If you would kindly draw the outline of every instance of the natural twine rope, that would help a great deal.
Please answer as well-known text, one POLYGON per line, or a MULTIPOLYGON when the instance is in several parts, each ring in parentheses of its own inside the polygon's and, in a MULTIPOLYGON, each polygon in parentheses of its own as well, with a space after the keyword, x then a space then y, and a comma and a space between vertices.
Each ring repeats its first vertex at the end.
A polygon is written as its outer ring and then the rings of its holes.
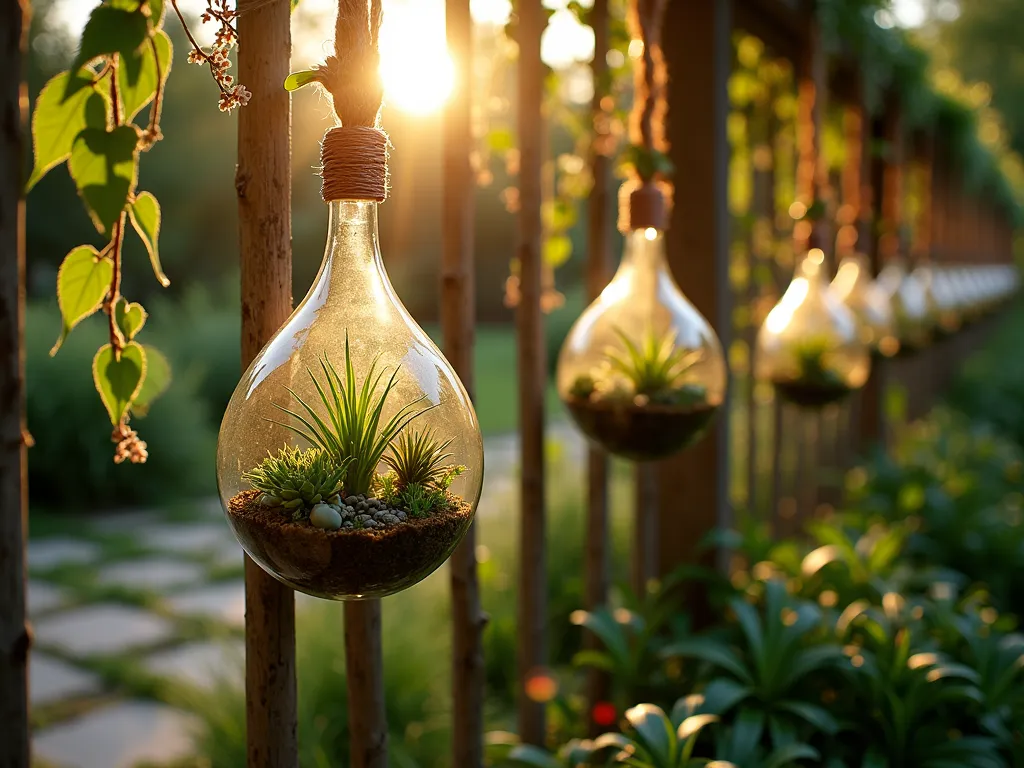
POLYGON ((339 127, 328 130, 324 137, 321 148, 322 172, 322 196, 325 201, 340 200, 372 200, 383 202, 386 198, 389 184, 388 157, 388 138, 381 129, 365 126, 339 127))
POLYGON ((339 0, 335 32, 335 51, 318 70, 318 79, 330 95, 340 126, 326 131, 321 148, 322 170, 322 196, 325 201, 348 199, 384 201, 388 190, 388 137, 380 128, 379 115, 382 101, 383 89, 379 74, 378 38, 382 17, 381 0, 339 0))
MULTIPOLYGON (((667 76, 661 44, 661 29, 667 0, 632 0, 629 12, 629 21, 633 36, 643 42, 643 51, 634 70, 634 105, 630 117, 630 133, 631 141, 649 151, 664 151, 666 144, 664 136, 664 122, 667 111, 667 104, 664 93, 667 76)), ((668 215, 671 205, 671 185, 653 175, 641 176, 637 170, 636 177, 623 185, 619 193, 619 229, 624 232, 650 228, 665 230, 668 224, 668 215)))

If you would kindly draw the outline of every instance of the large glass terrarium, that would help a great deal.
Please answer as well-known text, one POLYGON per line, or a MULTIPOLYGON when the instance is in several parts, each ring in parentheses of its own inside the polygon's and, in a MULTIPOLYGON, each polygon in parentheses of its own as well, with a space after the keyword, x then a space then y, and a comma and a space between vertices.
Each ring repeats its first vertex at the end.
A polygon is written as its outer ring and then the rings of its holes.
POLYGON ((556 379, 559 395, 581 431, 612 454, 638 461, 664 458, 695 442, 706 430, 723 401, 726 388, 726 367, 719 341, 707 321, 683 295, 667 267, 662 231, 649 226, 627 232, 624 255, 613 279, 573 325, 561 349, 556 379))
POLYGON ((284 325, 248 367, 230 401, 220 429, 217 458, 218 486, 229 524, 247 553, 265 570, 292 588, 326 599, 382 598, 416 583, 442 564, 468 530, 480 494, 483 466, 482 441, 475 413, 464 387, 439 350, 403 307, 386 274, 377 240, 377 203, 371 200, 335 200, 330 202, 329 238, 322 266, 309 292, 284 325))
POLYGON ((808 251, 798 262, 793 279, 782 297, 769 313, 758 334, 756 346, 755 371, 758 378, 772 383, 778 396, 785 401, 801 407, 813 409, 841 401, 851 392, 863 386, 870 371, 870 348, 853 313, 833 291, 825 273, 823 252, 816 248, 808 251))

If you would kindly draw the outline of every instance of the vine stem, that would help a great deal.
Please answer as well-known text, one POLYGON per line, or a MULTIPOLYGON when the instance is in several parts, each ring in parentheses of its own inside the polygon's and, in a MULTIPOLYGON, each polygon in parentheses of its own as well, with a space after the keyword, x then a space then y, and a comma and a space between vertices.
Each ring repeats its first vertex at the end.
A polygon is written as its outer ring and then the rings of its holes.
POLYGON ((154 59, 156 71, 156 86, 153 103, 151 107, 149 125, 146 132, 148 137, 148 145, 150 146, 158 140, 160 136, 159 131, 159 124, 162 108, 163 88, 164 90, 163 78, 163 74, 155 41, 155 37, 151 35, 149 38, 149 43, 154 59))
MULTIPOLYGON (((170 0, 171 5, 174 10, 185 33, 196 54, 202 58, 207 64, 210 70, 211 76, 214 80, 222 94, 226 94, 227 91, 218 78, 211 64, 211 56, 207 55, 195 39, 184 17, 179 8, 176 0, 170 0)), ((222 24, 226 23, 222 17, 216 17, 222 24)))
MULTIPOLYGON (((120 355, 123 348, 124 339, 117 326, 115 307, 120 296, 119 292, 121 280, 121 249, 123 238, 125 211, 123 207, 114 226, 111 241, 109 246, 113 265, 112 277, 106 306, 105 310, 108 316, 108 320, 110 343, 115 359, 120 359, 120 355)), ((117 128, 121 125, 122 119, 119 94, 117 84, 119 60, 115 53, 110 60, 112 71, 110 87, 113 127, 117 128)))

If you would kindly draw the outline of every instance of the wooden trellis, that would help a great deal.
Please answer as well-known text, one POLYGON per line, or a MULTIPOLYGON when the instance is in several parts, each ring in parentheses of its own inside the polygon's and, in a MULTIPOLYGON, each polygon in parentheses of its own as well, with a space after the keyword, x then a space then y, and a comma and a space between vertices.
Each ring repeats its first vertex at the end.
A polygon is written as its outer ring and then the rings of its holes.
MULTIPOLYGON (((810 16, 779 0, 689 0, 669 4, 665 25, 670 156, 676 169, 674 205, 666 239, 668 261, 681 288, 715 327, 732 363, 732 399, 709 437, 681 456, 662 462, 647 475, 657 504, 655 546, 636 546, 634 574, 663 574, 695 557, 695 546, 708 531, 730 522, 736 507, 774 523, 777 533, 789 532, 836 496, 821 484, 824 471, 835 478, 870 441, 887 437, 882 395, 891 384, 907 388, 912 415, 923 412, 992 325, 980 322, 926 349, 912 360, 883 362, 846 410, 800 424, 753 380, 751 358, 755 327, 790 277, 785 254, 792 224, 782 215, 796 194, 809 198, 826 178, 797 171, 798 129, 761 103, 740 108, 755 155, 749 165, 749 216, 730 209, 729 79, 737 67, 734 46, 741 33, 759 41, 783 75, 769 85, 770 98, 802 98, 804 138, 817 153, 828 98, 843 110, 847 159, 835 191, 838 203, 849 205, 858 238, 877 270, 891 254, 892 241, 876 242, 870 223, 877 212, 890 232, 903 222, 903 189, 909 157, 924 170, 925 205, 917 219, 917 256, 941 264, 1011 264, 1014 235, 1010 218, 989 199, 971 197, 940 136, 905 136, 895 99, 873 116, 866 107, 863 89, 848 69, 843 89, 829 88, 825 56, 810 16), (869 147, 882 139, 891 150, 874 158, 869 147)), ((519 302, 517 311, 521 456, 518 642, 519 689, 518 728, 525 743, 544 743, 544 703, 530 694, 529 681, 546 667, 544 414, 545 362, 541 310, 542 166, 546 149, 540 40, 546 17, 540 0, 518 2, 519 302)), ((239 118, 238 196, 242 263, 243 363, 254 356, 291 311, 290 97, 280 88, 290 65, 289 3, 240 0, 238 74, 254 94, 239 118)), ((24 300, 22 133, 10 118, 0 138, 0 521, 0 768, 28 768, 27 631, 24 570, 25 454, 22 316, 24 300)), ((473 46, 469 0, 446 0, 448 44, 460 79, 445 119, 442 320, 446 355, 472 393, 474 254, 469 77, 473 46)), ((246 659, 248 762, 252 768, 298 767, 294 594, 246 559, 246 659)), ((475 531, 471 530, 449 564, 453 602, 453 766, 478 768, 483 762, 483 615, 476 574, 475 531)), ((380 646, 380 603, 346 605, 348 666, 353 768, 380 768, 388 764, 380 646)), ((586 608, 605 602, 608 588, 608 462, 594 449, 587 460, 586 608)), ((604 142, 593 142, 586 292, 596 297, 609 277, 612 183, 604 142)), ((23 4, 10 1, 2 5, 4 114, 17 116, 24 106, 21 93, 23 4)), ((595 83, 605 79, 609 1, 594 0, 595 83)), ((587 688, 591 704, 605 697, 607 681, 595 673, 587 688)), ((605 127, 600 89, 591 108, 595 132, 605 127)), ((690 605, 700 620, 699 594, 690 605)), ((833 233, 815 233, 828 246, 833 233)))

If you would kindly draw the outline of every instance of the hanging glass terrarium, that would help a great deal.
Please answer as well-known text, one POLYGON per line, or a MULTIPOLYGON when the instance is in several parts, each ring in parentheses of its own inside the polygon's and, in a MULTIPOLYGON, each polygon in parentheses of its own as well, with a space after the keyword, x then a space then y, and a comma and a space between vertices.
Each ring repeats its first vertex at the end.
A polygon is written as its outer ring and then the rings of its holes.
POLYGON ((843 258, 831 285, 833 293, 855 315, 862 340, 874 352, 886 357, 892 356, 898 351, 899 342, 894 333, 892 309, 889 298, 872 276, 867 256, 859 252, 852 252, 843 258))
POLYGON ((707 321, 682 294, 667 265, 661 228, 652 225, 664 221, 663 193, 652 184, 625 188, 619 199, 626 235, 624 256, 612 280, 573 325, 560 352, 556 384, 561 398, 581 431, 612 454, 638 461, 664 458, 692 444, 704 433, 725 397, 726 367, 719 341, 707 321))
POLYGON ((895 332, 900 344, 899 352, 901 356, 913 355, 930 343, 933 327, 933 319, 930 313, 928 293, 920 280, 921 274, 908 273, 903 258, 894 255, 879 273, 878 283, 888 295, 893 315, 895 332))
MULTIPOLYGON (((375 127, 376 107, 352 125, 329 130, 323 141, 323 195, 330 212, 327 246, 321 269, 306 297, 246 370, 227 407, 219 434, 217 461, 218 486, 229 524, 248 555, 275 578, 299 591, 329 599, 369 599, 392 594, 422 580, 448 558, 471 524, 481 488, 483 464, 482 440, 472 403, 454 370, 399 300, 385 270, 378 243, 377 208, 386 195, 386 135, 375 127)), ((336 109, 340 92, 333 90, 336 109)))
POLYGON ((783 296, 769 313, 757 336, 755 371, 759 379, 771 382, 780 398, 801 407, 816 408, 841 401, 851 392, 863 386, 870 370, 870 353, 854 314, 833 291, 825 275, 823 251, 815 248, 808 251, 798 262, 793 279, 783 296))

